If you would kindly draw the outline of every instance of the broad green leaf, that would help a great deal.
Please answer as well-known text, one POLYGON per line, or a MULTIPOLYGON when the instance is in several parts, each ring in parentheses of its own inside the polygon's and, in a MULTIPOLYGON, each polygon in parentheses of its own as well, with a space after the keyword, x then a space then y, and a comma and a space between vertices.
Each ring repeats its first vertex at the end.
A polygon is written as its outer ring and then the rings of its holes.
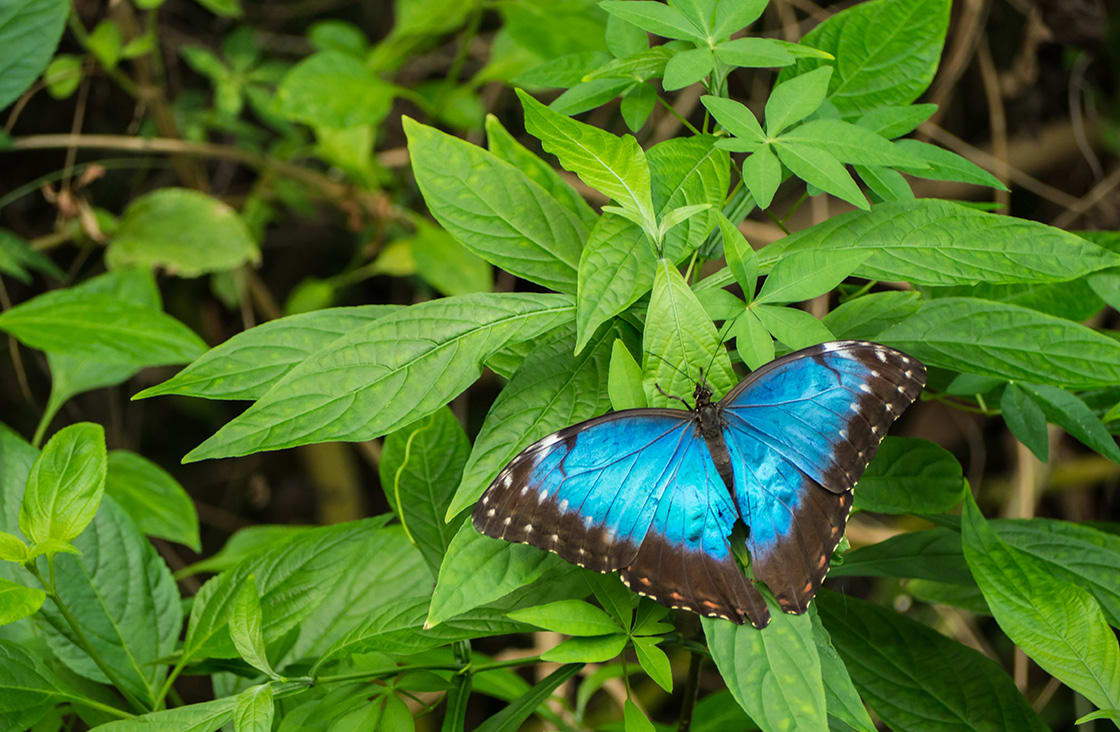
POLYGON ((369 49, 369 42, 363 30, 357 26, 345 21, 333 20, 320 20, 313 23, 307 30, 307 38, 310 44, 320 51, 333 50, 348 53, 358 58, 364 58, 369 49))
POLYGON ((607 132, 556 113, 518 89, 525 114, 526 131, 541 140, 544 150, 556 155, 562 166, 576 174, 583 182, 605 194, 625 208, 634 212, 644 222, 652 223, 654 218, 649 167, 644 152, 632 136, 617 137, 607 132))
POLYGON ((238 705, 238 696, 229 696, 212 701, 186 705, 167 710, 147 713, 134 718, 111 722, 98 727, 99 732, 162 732, 166 730, 175 730, 175 732, 216 732, 233 719, 238 705))
POLYGON ((1000 190, 1008 190, 1006 186, 993 175, 966 158, 944 148, 917 140, 899 140, 896 144, 896 148, 924 161, 927 167, 914 169, 904 165, 907 173, 916 177, 928 179, 954 181, 986 186, 1000 190))
POLYGON ((800 142, 787 140, 783 137, 773 140, 773 147, 782 163, 795 175, 807 183, 838 197, 865 211, 870 207, 863 194, 844 166, 829 150, 813 145, 806 145, 800 142))
POLYGON ((50 352, 60 352, 72 357, 137 366, 168 365, 193 360, 205 350, 205 344, 185 325, 160 311, 128 302, 109 294, 91 294, 78 287, 49 291, 0 314, 0 327, 30 347, 50 352))
POLYGON ((854 509, 894 514, 905 513, 921 514, 946 512, 961 501, 965 486, 961 466, 951 453, 936 444, 917 438, 887 437, 859 481, 855 492, 854 509))
POLYGON ((271 732, 275 710, 272 684, 262 684, 247 689, 238 695, 233 719, 236 732, 271 732))
POLYGON ((46 256, 31 248, 29 243, 7 230, 0 229, 0 273, 8 274, 25 283, 30 283, 31 279, 28 268, 34 269, 49 275, 59 280, 64 279, 64 274, 46 256))
POLYGON ((937 528, 928 530, 899 534, 876 544, 856 549, 844 555, 844 562, 830 569, 830 577, 860 576, 873 577, 918 578, 963 585, 971 584, 972 580, 962 554, 959 533, 947 528, 937 528))
POLYGON ((124 212, 105 254, 108 265, 115 268, 133 265, 147 268, 160 267, 172 275, 192 277, 211 272, 226 270, 260 261, 260 252, 249 228, 237 213, 223 202, 194 190, 175 188, 162 188, 135 199, 124 212))
POLYGON ((5 108, 27 89, 47 66, 60 40, 70 8, 68 4, 54 0, 13 0, 0 9, 0 42, 5 50, 4 56, 0 63, 0 109, 5 108))
MULTIPOLYGON (((73 541, 80 555, 61 554, 54 557, 56 593, 91 645, 113 673, 112 682, 147 704, 153 704, 168 668, 157 661, 171 655, 180 633, 182 617, 177 589, 166 564, 129 516, 106 496, 89 528, 73 541)), ((38 630, 44 634, 52 651, 71 671, 102 684, 111 682, 79 644, 70 625, 55 605, 47 604, 35 618, 38 630)), ((46 561, 39 560, 40 571, 46 571, 46 561)))
POLYGON ((975 730, 998 732, 1014 729, 1042 731, 1048 729, 1001 667, 984 655, 887 608, 822 589, 816 599, 818 612, 863 699, 890 728, 902 732, 929 732, 975 730))
POLYGON ((167 394, 174 394, 214 399, 257 399, 294 367, 341 336, 384 316, 400 310, 400 305, 367 305, 363 306, 325 309, 273 320, 238 334, 203 354, 169 380, 139 392, 134 399, 167 394))
POLYGON ((46 354, 51 377, 51 391, 44 413, 48 424, 52 422, 54 416, 69 399, 78 394, 88 391, 123 383, 137 373, 142 367, 134 363, 104 363, 88 357, 73 357, 59 351, 46 354))
POLYGON ((598 4, 610 14, 618 17, 649 32, 668 38, 688 39, 707 43, 704 32, 682 14, 678 9, 660 2, 645 0, 604 0, 598 4))
POLYGON ((891 168, 880 166, 874 166, 854 165, 853 168, 872 193, 882 201, 904 201, 913 200, 915 196, 904 176, 891 168))
POLYGON ((672 693, 673 684, 672 671, 668 657, 658 644, 662 639, 654 637, 633 637, 632 643, 638 662, 650 677, 667 693, 672 693))
POLYGON ((1059 425, 1084 444, 1115 462, 1120 463, 1120 450, 1117 446, 1115 439, 1101 421, 1080 398, 1066 391, 1053 386, 1030 384, 1020 384, 1021 388, 1029 394, 1039 405, 1049 421, 1059 425))
POLYGON ((84 422, 69 426, 54 434, 32 466, 19 515, 19 528, 32 544, 49 540, 67 541, 79 535, 93 519, 104 492, 107 464, 104 430, 100 425, 84 422))
MULTIPOLYGON (((621 90, 633 87, 636 83, 651 80, 662 76, 668 61, 676 52, 687 46, 671 43, 654 47, 624 58, 618 58, 599 66, 582 77, 586 82, 568 91, 574 95, 578 87, 590 87, 594 84, 599 84, 604 91, 609 88, 608 83, 616 84, 613 88, 621 90), (627 86, 621 86, 624 81, 627 86)), ((549 106, 555 111, 571 115, 571 104, 561 103, 569 93, 565 93, 549 106)))
POLYGON ((735 280, 739 284, 748 303, 754 300, 757 285, 758 273, 758 258, 756 253, 737 226, 721 213, 717 219, 720 228, 725 258, 735 280))
POLYGON ((895 139, 911 132, 928 119, 936 112, 937 106, 933 104, 917 104, 919 105, 879 106, 871 108, 857 119, 856 123, 888 139, 895 139))
POLYGON ((767 730, 826 729, 826 703, 819 659, 810 616, 785 614, 773 603, 769 603, 772 609, 771 623, 762 630, 717 619, 701 618, 701 623, 714 661, 729 690, 749 716, 767 730))
POLYGON ((701 376, 700 371, 711 365, 710 370, 702 375, 718 396, 732 387, 737 381, 726 352, 713 325, 682 276, 673 264, 663 259, 658 261, 657 272, 643 336, 643 385, 649 405, 666 406, 668 401, 660 392, 685 397, 691 396, 701 376))
POLYGON ((627 698, 624 707, 624 728, 625 732, 656 732, 656 728, 653 724, 630 698, 627 698))
POLYGON ((1054 577, 1039 562, 1004 543, 986 522, 972 499, 966 501, 962 524, 964 554, 969 566, 997 622, 1012 641, 1045 670, 1102 709, 1120 709, 1120 647, 1097 602, 1087 590, 1054 577))
POLYGON ((880 334, 879 340, 913 355, 928 365, 997 378, 1079 388, 1120 384, 1120 343, 1081 325, 1020 307, 967 298, 944 298, 925 302, 917 313, 880 334))
POLYGON ((186 545, 197 553, 201 551, 198 520, 193 502, 179 483, 158 465, 135 453, 123 450, 115 450, 108 453, 107 472, 105 490, 125 512, 129 514, 143 533, 186 545))
POLYGON ((176 573, 177 579, 203 572, 219 572, 229 569, 251 556, 262 552, 267 548, 285 543, 300 534, 313 530, 313 526, 287 525, 256 525, 241 529, 234 533, 218 553, 208 558, 187 566, 176 573))
POLYGON ((490 291, 493 287, 493 274, 491 266, 484 260, 467 249, 458 241, 441 228, 432 225, 421 219, 416 221, 416 233, 412 240, 412 253, 418 273, 427 283, 445 295, 457 295, 490 291))
POLYGON ((641 298, 652 286, 656 263, 647 235, 638 225, 621 216, 604 213, 591 230, 580 260, 576 318, 578 333, 576 347, 581 352, 600 326, 641 298))
MULTIPOLYGON (((603 105, 635 85, 635 80, 631 78, 616 78, 612 75, 606 78, 588 78, 567 90, 553 101, 549 108, 563 115, 575 115, 603 105)), ((607 66, 614 66, 617 62, 613 62, 607 66)), ((597 77, 598 73, 587 75, 597 77)), ((602 72, 605 68, 596 71, 602 72)))
POLYGON ((747 157, 742 166, 742 174, 744 183, 754 198, 758 206, 763 209, 768 208, 772 202, 775 194, 782 181, 782 173, 781 164, 768 145, 758 149, 747 157))
POLYGON ((476 502, 503 467, 523 449, 544 436, 568 426, 609 411, 609 397, 605 390, 614 331, 607 330, 578 356, 572 354, 570 329, 559 329, 559 336, 542 343, 530 354, 499 395, 488 412, 470 454, 455 496, 447 510, 446 521, 476 502))
POLYGON ((832 643, 828 632, 823 625, 814 607, 808 612, 812 621, 813 637, 820 661, 826 700, 826 706, 829 716, 837 718, 859 732, 874 732, 875 727, 856 690, 848 670, 832 643))
MULTIPOLYGON (((633 86, 623 97, 620 104, 620 112, 629 129, 633 132, 640 130, 649 118, 657 102, 657 96, 652 86, 644 82, 633 86)), ((693 139, 691 138, 670 138, 674 139, 693 139)))
POLYGON ((783 343, 791 349, 796 350, 835 339, 822 322, 807 312, 791 307, 783 307, 764 304, 750 307, 750 312, 756 315, 769 332, 779 341, 783 343))
POLYGON ((595 597, 599 604, 618 624, 622 629, 630 629, 632 624, 634 607, 637 603, 638 597, 625 586, 615 573, 603 574, 589 572, 583 574, 585 580, 592 590, 595 597))
POLYGON ((715 62, 712 50, 706 47, 701 47, 675 53, 668 61, 664 71, 663 86, 666 91, 672 91, 680 89, 702 80, 711 73, 715 62))
MULTIPOLYGON (((829 87, 829 99, 846 118, 877 107, 910 104, 928 87, 938 67, 948 26, 950 0, 876 0, 856 5, 834 15, 804 36, 801 43, 830 53, 836 57, 834 74, 829 87)), ((782 73, 778 80, 783 81, 829 62, 813 59, 803 59, 782 73)))
POLYGON ((537 170, 532 177, 508 162, 480 148, 405 117, 403 123, 408 140, 414 175, 431 213, 448 232, 483 259, 515 275, 561 292, 574 293, 576 283, 576 271, 587 230, 585 223, 570 207, 572 203, 563 204, 535 180, 542 174, 537 170))
POLYGON ((795 56, 787 50, 783 43, 774 39, 764 38, 743 37, 736 39, 722 42, 713 49, 716 57, 721 62, 732 66, 758 68, 787 66, 795 62, 795 56))
POLYGON ((961 585, 939 582, 932 580, 912 579, 906 582, 905 591, 916 599, 931 604, 944 605, 965 610, 974 614, 990 617, 991 612, 978 587, 974 585, 961 585))
POLYGON ((582 600, 572 599, 524 608, 508 613, 510 619, 555 632, 575 636, 595 636, 616 633, 624 630, 602 610, 582 600))
POLYGON ((410 425, 385 437, 379 467, 380 482, 390 507, 398 516, 404 529, 435 574, 458 525, 445 523, 445 516, 453 496, 460 483, 464 467, 470 453, 470 443, 465 432, 450 409, 445 407, 410 425))
POLYGON ((0 727, 12 730, 30 729, 52 707, 66 700, 80 701, 81 697, 69 688, 47 666, 43 658, 32 649, 6 639, 0 639, 0 727))
POLYGON ((795 253, 782 258, 772 269, 754 302, 780 304, 808 300, 833 290, 869 257, 869 252, 855 250, 849 252, 825 254, 814 252, 795 253))
MULTIPOLYGON (((339 597, 350 600, 349 587, 361 573, 370 556, 370 551, 383 543, 381 528, 387 516, 304 531, 285 543, 271 547, 209 580, 195 597, 182 653, 184 661, 207 656, 211 658, 232 658, 238 655, 227 631, 231 606, 239 589, 250 574, 257 578, 263 621, 262 628, 267 649, 311 616, 329 599, 339 597)), ((373 588, 384 596, 388 587, 373 588)))
POLYGON ((608 375, 608 393, 613 411, 645 407, 647 403, 643 389, 641 368, 622 340, 616 338, 613 343, 608 375))
POLYGON ((23 540, 13 534, 6 532, 0 532, 0 560, 19 563, 21 564, 29 558, 29 549, 23 540))
POLYGON ((254 667, 274 679, 279 678, 269 662, 265 648, 262 630, 262 612, 255 577, 251 574, 246 577, 230 603, 228 623, 230 637, 241 658, 254 667))
POLYGON ((922 170, 925 166, 923 157, 910 153, 903 147, 861 126, 835 119, 817 119, 805 123, 782 135, 779 139, 805 146, 814 146, 826 151, 842 162, 847 163, 877 166, 905 167, 909 169, 922 170))
POLYGON ((186 456, 185 461, 240 455, 332 440, 364 441, 392 431, 424 417, 450 401, 478 378, 483 362, 511 341, 528 340, 572 318, 572 305, 560 295, 505 293, 457 296, 416 304, 347 333, 299 364, 268 390, 255 404, 186 456))
POLYGON ((504 128, 495 116, 488 114, 485 124, 488 148, 491 153, 514 166, 552 195, 556 200, 576 214, 586 227, 590 228, 599 217, 574 188, 563 179, 550 165, 523 146, 504 128))
MULTIPOLYGON (((650 147, 646 154, 651 176, 653 206, 659 218, 664 218, 673 210, 682 207, 710 204, 710 209, 690 217, 687 221, 669 230, 662 242, 664 257, 678 263, 702 244, 716 223, 717 213, 724 203, 730 183, 730 160, 728 152, 714 147, 715 139, 709 136, 692 136, 667 140, 650 147)), ((651 267, 649 285, 653 281, 651 267)))
POLYGON ((1005 423, 1014 436, 1023 444, 1041 461, 1047 462, 1049 455, 1049 443, 1046 417, 1038 403, 1015 383, 1008 383, 1003 392, 1000 403, 1000 407, 1005 423))
POLYGON ((746 366, 754 371, 775 358, 775 348, 773 340, 766 328, 753 310, 747 310, 738 317, 732 327, 730 334, 734 337, 736 350, 739 357, 746 366))
POLYGON ((627 642, 627 637, 623 632, 609 635, 577 637, 566 640, 549 650, 541 654, 542 660, 559 663, 604 663, 616 657, 623 652, 627 642))
POLYGON ((623 58, 640 52, 649 48, 649 38, 644 30, 617 15, 610 15, 607 20, 604 38, 608 48, 615 58, 623 58))
POLYGON ((1080 277, 1093 271, 1120 264, 1120 257, 1071 233, 1031 221, 990 214, 945 201, 923 198, 916 201, 883 203, 868 212, 854 212, 832 217, 825 222, 796 233, 768 247, 760 255, 764 267, 790 252, 805 249, 832 251, 868 248, 874 252, 856 274, 876 280, 905 280, 917 285, 939 286, 978 283, 1058 282, 1080 277))
POLYGON ((348 54, 332 51, 322 51, 307 57, 290 69, 277 87, 273 103, 273 110, 288 119, 326 128, 343 129, 366 125, 378 125, 389 112, 395 91, 393 86, 381 80, 361 61, 348 54))
POLYGON ((838 339, 855 339, 874 340, 880 332, 891 326, 904 320, 918 311, 921 303, 921 296, 916 291, 890 291, 869 294, 846 302, 825 315, 823 322, 838 339))
POLYGON ((525 720, 552 694, 555 689, 574 676, 583 668, 583 664, 573 663, 559 667, 500 712, 486 720, 483 724, 476 728, 475 732, 517 732, 525 720))
POLYGON ((744 105, 733 100, 715 96, 706 95, 701 97, 701 101, 705 107, 715 118, 717 122, 733 135, 751 144, 764 145, 767 141, 767 135, 763 131, 752 111, 744 105))
POLYGON ((45 592, 41 589, 28 587, 4 578, 0 576, 0 626, 8 624, 29 616, 37 612, 46 598, 45 592))
POLYGON ((812 114, 824 101, 833 72, 833 66, 823 66, 806 73, 795 76, 776 85, 768 98, 765 109, 766 134, 770 137, 777 137, 787 128, 812 114))
POLYGON ((746 308, 746 304, 738 297, 727 290, 714 288, 695 289, 695 295, 712 321, 734 321, 746 308))
POLYGON ((1098 299, 1105 302, 1115 309, 1120 309, 1120 273, 1115 270, 1111 270, 1103 272, 1093 273, 1087 279, 1087 283, 1098 299))
POLYGON ((725 38, 749 25, 759 18, 767 5, 769 0, 723 0, 716 5, 712 31, 712 37, 717 39, 725 38))

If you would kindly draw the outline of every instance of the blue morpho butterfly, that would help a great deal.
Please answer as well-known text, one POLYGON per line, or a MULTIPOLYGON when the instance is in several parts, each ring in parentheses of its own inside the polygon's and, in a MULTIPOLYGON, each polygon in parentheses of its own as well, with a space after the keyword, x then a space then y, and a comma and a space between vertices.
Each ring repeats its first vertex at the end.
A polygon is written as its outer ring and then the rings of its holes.
POLYGON ((737 564, 728 541, 737 520, 743 520, 753 576, 766 584, 785 613, 804 613, 827 573, 830 558, 842 535, 852 504, 853 489, 893 421, 916 399, 925 383, 925 368, 920 362, 894 349, 864 341, 836 341, 813 346, 779 358, 754 371, 715 404, 709 386, 698 383, 690 409, 647 408, 622 410, 588 420, 542 438, 518 454, 498 475, 473 510, 473 523, 480 532, 495 538, 531 544, 598 572, 618 571, 627 587, 667 605, 762 628, 771 618, 763 596, 737 564))

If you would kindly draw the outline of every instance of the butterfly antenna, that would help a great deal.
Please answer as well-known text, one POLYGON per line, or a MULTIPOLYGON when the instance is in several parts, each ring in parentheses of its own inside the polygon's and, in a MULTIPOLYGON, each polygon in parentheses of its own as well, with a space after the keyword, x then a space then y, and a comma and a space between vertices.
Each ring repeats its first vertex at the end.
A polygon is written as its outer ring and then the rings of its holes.
POLYGON ((689 411, 693 411, 695 407, 687 402, 684 398, 668 394, 661 388, 659 384, 655 383, 655 386, 662 395, 669 399, 680 401, 689 411))
POLYGON ((730 320, 725 322, 719 333, 717 335, 719 339, 719 344, 714 352, 707 366, 701 372, 701 381, 706 387, 711 388, 704 379, 704 374, 709 373, 720 350, 725 345, 730 329, 735 320, 730 320))
POLYGON ((687 379, 691 380, 692 377, 678 366, 666 358, 656 353, 650 352, 648 355, 652 356, 661 360, 687 379))

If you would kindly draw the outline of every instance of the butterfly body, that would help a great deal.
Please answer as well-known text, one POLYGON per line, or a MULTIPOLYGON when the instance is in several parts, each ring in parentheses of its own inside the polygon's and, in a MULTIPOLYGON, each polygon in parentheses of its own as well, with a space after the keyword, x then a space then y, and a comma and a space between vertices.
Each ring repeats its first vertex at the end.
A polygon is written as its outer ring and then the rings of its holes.
POLYGON ((755 584, 744 575, 732 554, 729 539, 736 520, 748 527, 747 546, 755 579, 765 582, 785 612, 804 612, 823 579, 851 508, 852 490, 892 421, 915 399, 924 383, 925 369, 916 360, 879 344, 840 340, 786 355, 754 372, 716 403, 707 385, 698 385, 688 410, 657 408, 623 410, 582 422, 545 437, 525 449, 498 474, 474 509, 473 522, 478 531, 493 537, 536 545, 575 563, 602 572, 617 571, 628 587, 668 605, 761 627, 769 621, 770 613, 755 584))

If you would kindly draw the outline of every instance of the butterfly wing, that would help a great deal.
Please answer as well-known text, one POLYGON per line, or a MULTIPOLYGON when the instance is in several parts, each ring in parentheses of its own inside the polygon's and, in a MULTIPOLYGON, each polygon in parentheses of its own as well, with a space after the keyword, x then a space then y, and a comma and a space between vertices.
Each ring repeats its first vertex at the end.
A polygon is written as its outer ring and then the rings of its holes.
POLYGON ((748 543, 754 576, 768 584, 784 611, 804 613, 828 571, 830 557, 841 537, 852 503, 852 491, 893 421, 916 399, 924 384, 926 370, 921 363, 896 350, 877 344, 859 341, 840 341, 814 346, 783 357, 754 372, 724 397, 719 405, 726 424, 724 434, 734 469, 737 500, 749 530, 748 543))
POLYGON ((738 514, 689 412, 666 409, 637 409, 612 413, 553 433, 527 448, 502 470, 476 505, 472 517, 476 529, 491 537, 526 543, 551 551, 571 562, 600 572, 619 571, 624 582, 634 590, 667 605, 742 623, 749 619, 761 627, 770 618, 763 599, 742 573, 730 551, 728 539, 738 514))

